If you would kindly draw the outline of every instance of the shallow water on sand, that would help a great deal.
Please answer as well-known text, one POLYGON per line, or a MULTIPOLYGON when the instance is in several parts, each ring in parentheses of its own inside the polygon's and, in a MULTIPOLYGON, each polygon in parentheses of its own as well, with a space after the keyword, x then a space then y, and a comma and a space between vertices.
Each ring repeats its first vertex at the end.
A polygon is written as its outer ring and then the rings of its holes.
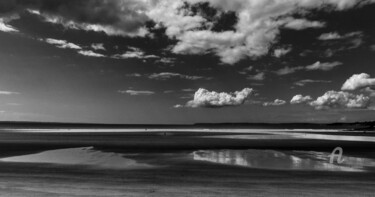
POLYGON ((334 171, 361 172, 366 171, 375 166, 375 159, 349 156, 342 155, 344 162, 339 164, 335 161, 332 165, 329 161, 330 157, 330 153, 313 151, 291 151, 269 150, 248 149, 248 150, 223 149, 213 150, 201 150, 190 152, 176 152, 170 155, 163 153, 125 153, 107 152, 95 149, 92 147, 81 147, 79 148, 71 148, 52 150, 42 152, 34 154, 29 154, 21 156, 16 156, 1 158, 0 162, 42 163, 69 165, 82 165, 101 168, 116 169, 140 169, 158 167, 155 163, 155 161, 161 162, 167 165, 172 161, 172 159, 177 157, 195 161, 205 161, 213 163, 253 168, 258 169, 287 170, 324 171, 334 171), (150 156, 155 159, 147 160, 150 156))
POLYGON ((216 163, 262 169, 285 170, 305 170, 328 171, 342 171, 359 172, 366 171, 366 168, 375 166, 375 160, 366 158, 343 156, 344 162, 339 165, 337 162, 329 163, 330 153, 310 151, 287 151, 265 150, 231 150, 204 150, 196 151, 192 153, 194 160, 205 161, 216 163))
POLYGON ((5 162, 12 162, 35 163, 49 163, 54 164, 77 165, 85 165, 95 167, 115 169, 128 169, 149 168, 154 166, 147 164, 143 163, 139 163, 132 159, 126 158, 126 155, 119 153, 101 152, 103 151, 96 150, 92 147, 83 147, 79 148, 72 148, 53 150, 46 151, 39 153, 20 156, 7 157, 0 159, 0 161, 5 162))

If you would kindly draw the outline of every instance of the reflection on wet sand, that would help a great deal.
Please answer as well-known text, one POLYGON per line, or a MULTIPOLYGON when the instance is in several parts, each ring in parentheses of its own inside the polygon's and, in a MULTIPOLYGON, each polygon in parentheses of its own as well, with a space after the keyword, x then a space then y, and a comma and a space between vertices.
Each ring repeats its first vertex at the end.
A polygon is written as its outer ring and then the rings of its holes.
POLYGON ((27 155, 10 157, 0 159, 0 161, 5 162, 12 162, 35 163, 49 163, 53 164, 76 165, 83 165, 102 168, 119 169, 130 169, 147 168, 152 167, 152 165, 141 163, 139 163, 133 159, 125 158, 126 155, 118 153, 112 153, 104 152, 97 150, 91 147, 84 147, 80 148, 71 148, 47 151, 35 154, 31 154, 27 155))
POLYGON ((272 150, 257 150, 202 150, 193 152, 193 159, 195 160, 206 161, 223 164, 265 169, 290 170, 306 170, 329 171, 365 171, 365 167, 375 166, 375 160, 371 159, 354 157, 349 157, 343 156, 345 161, 341 164, 334 163, 334 164, 329 163, 329 153, 316 152, 310 151, 286 151, 284 152, 272 150))

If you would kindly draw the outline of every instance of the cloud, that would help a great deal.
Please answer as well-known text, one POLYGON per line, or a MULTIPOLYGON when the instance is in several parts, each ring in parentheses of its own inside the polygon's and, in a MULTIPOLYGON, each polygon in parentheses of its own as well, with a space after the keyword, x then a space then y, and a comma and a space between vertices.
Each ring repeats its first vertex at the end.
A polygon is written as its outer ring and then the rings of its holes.
POLYGON ((184 106, 180 104, 177 104, 172 107, 174 108, 183 108, 184 106))
POLYGON ((91 43, 91 48, 93 48, 95 50, 104 50, 105 51, 106 50, 103 43, 93 43, 92 45, 91 43))
POLYGON ((337 61, 333 62, 326 62, 320 63, 322 62, 318 61, 313 64, 307 66, 289 67, 287 66, 276 71, 275 70, 275 74, 280 75, 285 75, 293 73, 300 70, 311 71, 318 70, 327 71, 331 70, 336 67, 340 65, 342 65, 342 63, 337 61))
MULTIPOLYGON (((93 0, 78 1, 74 0, 56 0, 52 1, 48 0, 34 0, 30 1, 17 1, 16 5, 13 9, 14 12, 21 12, 22 8, 32 10, 31 13, 39 15, 44 18, 44 20, 51 23, 60 24, 67 28, 89 31, 103 32, 109 35, 132 36, 144 36, 148 33, 145 27, 145 22, 149 20, 145 13, 150 8, 151 4, 146 1, 142 0, 111 1, 93 0)), ((12 6, 9 2, 6 6, 12 6)))
POLYGON ((240 71, 238 71, 238 73, 244 75, 253 70, 255 68, 253 66, 249 66, 245 68, 244 68, 240 71))
POLYGON ((290 67, 286 66, 286 67, 280 69, 276 71, 275 70, 275 74, 280 75, 285 75, 293 73, 299 70, 301 70, 305 68, 303 67, 290 67))
POLYGON ((363 37, 364 37, 362 32, 358 31, 354 32, 351 32, 343 35, 339 35, 339 34, 334 32, 332 33, 322 34, 318 39, 326 41, 331 41, 329 40, 337 41, 329 44, 332 45, 332 48, 328 48, 324 51, 323 55, 327 57, 331 57, 334 55, 338 52, 355 49, 362 45, 364 42, 363 37), (340 41, 340 42, 336 42, 338 41, 340 41))
POLYGON ((141 49, 133 47, 129 47, 131 50, 132 51, 128 51, 122 54, 116 54, 112 56, 112 58, 119 59, 126 59, 133 58, 142 59, 155 58, 159 58, 158 56, 154 55, 145 55, 145 54, 141 49))
POLYGON ((290 19, 290 21, 285 24, 285 27, 291 29, 300 30, 308 28, 321 28, 325 26, 325 23, 318 21, 309 21, 305 19, 290 19))
POLYGON ((171 64, 175 63, 176 59, 177 58, 173 58, 164 57, 160 58, 160 59, 155 61, 155 62, 165 64, 171 65, 171 64))
POLYGON ((4 91, 0 91, 0 95, 8 95, 21 94, 18 92, 4 91))
POLYGON ((5 32, 18 32, 18 30, 10 25, 6 24, 7 23, 3 20, 5 19, 0 18, 0 31, 5 32))
POLYGON ((90 50, 81 50, 79 51, 78 52, 78 53, 85 56, 98 57, 105 57, 103 54, 97 53, 90 50))
POLYGON ((349 79, 347 79, 343 85, 342 84, 341 90, 355 90, 364 88, 372 86, 373 88, 375 85, 375 78, 370 78, 370 75, 366 73, 362 73, 360 74, 356 74, 352 75, 349 79))
POLYGON ((361 35, 363 33, 359 32, 352 32, 342 35, 341 35, 336 32, 328 32, 330 33, 325 33, 320 35, 318 38, 320 40, 334 40, 343 39, 355 36, 361 35))
POLYGON ((134 73, 130 74, 126 74, 127 77, 142 77, 142 74, 138 73, 134 73))
POLYGON ((147 15, 157 23, 157 27, 162 27, 166 28, 166 35, 178 41, 172 48, 172 52, 179 54, 202 54, 213 53, 219 57, 223 63, 233 64, 245 58, 256 58, 267 54, 270 48, 276 41, 281 28, 289 28, 297 30, 301 30, 307 28, 320 28, 324 26, 325 22, 315 21, 311 21, 305 18, 292 18, 293 14, 297 14, 303 11, 308 12, 315 9, 322 9, 328 6, 333 10, 343 10, 366 4, 372 2, 344 1, 334 0, 324 1, 308 0, 304 1, 296 0, 275 1, 267 0, 256 0, 252 1, 242 0, 236 0, 228 2, 223 0, 186 0, 187 4, 181 0, 165 0, 156 2, 153 8, 148 11, 147 15), (233 27, 227 30, 218 32, 213 30, 217 19, 229 12, 235 13, 236 18, 236 22, 233 27), (191 7, 198 7, 205 4, 203 3, 208 3, 208 8, 215 8, 214 17, 207 17, 207 14, 197 11, 193 11, 191 7))
POLYGON ((193 95, 187 94, 189 95, 184 95, 179 97, 179 98, 184 99, 189 99, 193 98, 193 95))
POLYGON ((329 32, 331 33, 326 33, 322 34, 317 38, 320 40, 333 40, 342 38, 343 37, 336 32, 329 32))
MULTIPOLYGON (((177 78, 191 80, 197 80, 202 79, 209 80, 213 78, 208 77, 198 76, 184 75, 179 73, 167 72, 160 72, 162 73, 145 74, 135 73, 125 75, 128 77, 146 77, 150 79, 157 80, 167 80, 173 78, 177 78)), ((183 89, 183 91, 190 90, 192 89, 183 89)))
POLYGON ((300 94, 296 95, 290 100, 291 105, 292 104, 298 104, 307 103, 313 100, 311 97, 312 96, 306 95, 308 96, 303 96, 300 94))
POLYGON ((333 62, 326 62, 320 63, 322 62, 318 61, 317 62, 311 65, 305 67, 307 68, 304 69, 309 70, 320 70, 327 71, 332 69, 337 66, 342 65, 342 63, 337 61, 333 62))
POLYGON ((244 88, 243 90, 232 93, 220 92, 220 93, 213 91, 209 91, 203 88, 199 88, 195 93, 194 95, 194 99, 187 102, 185 106, 186 107, 194 107, 192 108, 201 107, 214 107, 235 106, 242 105, 248 97, 252 94, 253 90, 254 89, 248 88, 244 88))
POLYGON ((305 80, 301 80, 294 83, 294 85, 299 86, 305 86, 306 84, 313 83, 331 83, 331 81, 327 80, 318 80, 304 79, 305 80))
POLYGON ((45 39, 44 41, 50 44, 54 45, 59 48, 62 48, 67 49, 65 48, 72 49, 78 49, 76 50, 82 49, 81 47, 73 43, 68 42, 64 40, 60 40, 49 38, 45 39))
POLYGON ((59 48, 68 49, 72 49, 77 50, 78 54, 85 56, 96 57, 106 57, 105 55, 98 53, 94 52, 91 50, 83 50, 83 48, 77 44, 71 43, 65 40, 61 40, 49 38, 45 39, 41 39, 39 40, 44 41, 47 43, 55 46, 59 48))
POLYGON ((375 97, 375 89, 369 87, 365 87, 367 88, 361 89, 361 91, 366 93, 371 97, 375 97))
POLYGON ((187 92, 194 92, 196 90, 191 88, 185 88, 187 89, 183 89, 180 91, 187 92))
POLYGON ((149 79, 162 80, 166 80, 172 78, 178 78, 190 80, 208 79, 212 79, 210 78, 209 78, 201 76, 195 76, 185 75, 178 73, 166 72, 163 72, 159 73, 154 73, 148 76, 149 79))
POLYGON ((146 90, 119 90, 118 93, 124 94, 128 94, 132 96, 136 96, 140 95, 147 96, 155 94, 155 92, 146 90))
MULTIPOLYGON (((310 12, 315 10, 330 11, 339 11, 361 6, 373 2, 369 0, 358 1, 352 0, 285 0, 281 1, 267 0, 234 0, 229 2, 222 0, 160 0, 156 1, 144 0, 122 0, 114 1, 92 0, 79 1, 75 0, 29 0, 25 1, 18 0, 0 1, 0 16, 20 13, 26 10, 41 17, 47 22, 63 25, 65 28, 99 32, 103 32, 108 35, 125 36, 152 36, 145 24, 151 21, 155 23, 154 29, 165 28, 165 33, 169 38, 178 41, 170 47, 172 52, 178 54, 214 54, 219 57, 222 62, 228 64, 234 64, 243 59, 248 58, 255 59, 262 56, 267 55, 273 44, 277 42, 281 29, 286 28, 301 30, 307 28, 322 28, 326 23, 319 21, 311 21, 308 17, 310 12), (218 22, 230 13, 234 18, 234 23, 230 28, 220 31, 216 31, 218 22), (212 16, 201 9, 204 4, 211 12, 212 16)), ((140 57, 135 53, 127 53, 115 55, 114 58, 129 58, 140 57)), ((10 30, 8 26, 0 25, 0 28, 10 30)))
POLYGON ((255 68, 253 66, 249 66, 243 69, 246 71, 251 71, 255 68))
POLYGON ((273 55, 278 58, 279 58, 285 55, 291 51, 293 49, 289 47, 287 48, 279 48, 275 49, 273 55))
POLYGON ((265 79, 265 73, 263 72, 261 72, 255 75, 251 75, 247 77, 247 79, 252 80, 261 81, 265 79))
POLYGON ((264 101, 263 106, 278 106, 286 104, 286 101, 278 99, 273 100, 275 101, 269 102, 265 102, 264 101))
POLYGON ((309 103, 312 106, 316 109, 320 110, 321 109, 325 109, 344 108, 366 108, 369 106, 370 102, 370 98, 361 94, 358 95, 346 92, 340 91, 336 91, 330 90, 332 91, 328 91, 323 95, 319 97, 315 100, 309 103))

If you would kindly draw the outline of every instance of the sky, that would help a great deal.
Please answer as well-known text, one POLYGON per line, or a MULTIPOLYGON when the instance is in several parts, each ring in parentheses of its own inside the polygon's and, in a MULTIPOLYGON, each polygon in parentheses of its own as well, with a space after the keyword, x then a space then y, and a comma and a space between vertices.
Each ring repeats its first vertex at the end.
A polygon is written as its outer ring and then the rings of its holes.
POLYGON ((375 119, 375 0, 151 0, 0 0, 0 121, 86 122, 90 123, 157 124, 186 124, 206 122, 265 122, 269 123, 290 122, 310 122, 314 123, 371 121, 375 119))

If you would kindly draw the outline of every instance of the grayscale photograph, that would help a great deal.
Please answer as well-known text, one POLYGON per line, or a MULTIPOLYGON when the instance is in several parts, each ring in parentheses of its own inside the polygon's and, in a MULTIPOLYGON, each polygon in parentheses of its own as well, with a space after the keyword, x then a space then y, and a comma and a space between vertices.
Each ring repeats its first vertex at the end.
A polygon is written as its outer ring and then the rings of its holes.
POLYGON ((375 0, 0 0, 0 197, 242 197, 246 196, 263 197, 354 197, 375 197, 375 0))

